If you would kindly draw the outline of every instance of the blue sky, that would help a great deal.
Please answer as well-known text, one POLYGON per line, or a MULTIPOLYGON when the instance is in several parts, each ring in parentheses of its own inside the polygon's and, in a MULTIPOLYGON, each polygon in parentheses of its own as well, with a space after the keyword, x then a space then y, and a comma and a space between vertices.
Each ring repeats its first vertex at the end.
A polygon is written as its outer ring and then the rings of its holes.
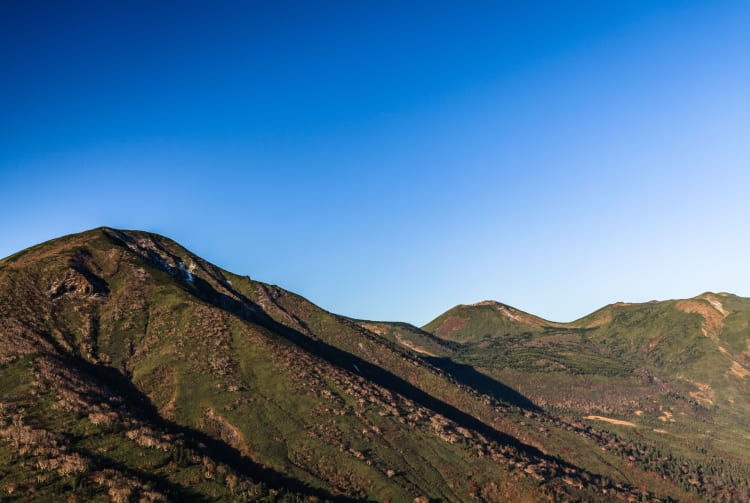
POLYGON ((509 2, 248 2, 54 2, 5 0, 0 11, 0 257, 55 236, 103 225, 159 231, 226 269, 295 290, 328 310, 356 317, 425 323, 452 305, 494 298, 555 321, 573 320, 609 302, 689 297, 711 289, 750 296, 750 7, 747 1, 509 2))

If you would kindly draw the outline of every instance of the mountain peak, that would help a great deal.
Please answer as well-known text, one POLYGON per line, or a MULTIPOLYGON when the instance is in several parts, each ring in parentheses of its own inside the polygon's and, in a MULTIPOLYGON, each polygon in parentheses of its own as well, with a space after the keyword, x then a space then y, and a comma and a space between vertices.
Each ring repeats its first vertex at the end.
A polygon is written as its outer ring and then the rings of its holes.
POLYGON ((323 310, 296 294, 218 268, 166 237, 147 232, 103 227, 36 245, 0 262, 0 479, 10 498, 56 501, 63 492, 73 501, 203 501, 353 501, 579 500, 690 500, 697 486, 705 499, 740 501, 748 484, 728 476, 749 471, 735 437, 746 434, 748 362, 746 336, 750 300, 708 293, 691 301, 633 305, 610 311, 601 325, 555 324, 492 299, 455 307, 421 330, 405 324, 355 321, 323 310), (717 425, 715 434, 704 436, 706 422, 717 425), (597 427, 597 421, 619 429, 615 434, 597 427), (672 449, 667 436, 674 434, 679 447, 672 449), (647 482, 658 472, 659 483, 647 482))
POLYGON ((559 326, 560 324, 543 319, 503 303, 492 300, 485 300, 473 304, 456 306, 441 315, 423 327, 423 329, 441 338, 461 342, 467 342, 512 333, 538 330, 544 327, 550 327, 559 326))

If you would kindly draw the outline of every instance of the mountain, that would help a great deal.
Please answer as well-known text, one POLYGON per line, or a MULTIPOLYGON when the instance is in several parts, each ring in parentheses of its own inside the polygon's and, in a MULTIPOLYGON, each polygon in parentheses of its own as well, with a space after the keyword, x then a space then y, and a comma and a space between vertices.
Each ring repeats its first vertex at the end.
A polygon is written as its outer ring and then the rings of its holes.
MULTIPOLYGON (((668 387, 664 400, 689 400, 689 378, 712 387, 712 400, 732 398, 742 412, 743 376, 724 390, 716 381, 695 374, 699 356, 682 381, 677 375, 684 366, 664 362, 681 351, 678 343, 645 353, 639 349, 649 313, 622 316, 604 310, 572 325, 551 323, 499 304, 477 306, 448 316, 463 318, 478 308, 478 328, 470 330, 470 320, 456 330, 439 330, 445 322, 420 329, 407 324, 355 320, 327 312, 294 293, 216 267, 167 238, 144 232, 101 228, 37 245, 0 261, 0 501, 362 501, 661 501, 742 500, 747 497, 748 460, 739 440, 732 450, 720 443, 701 455, 665 436, 583 417, 578 402, 543 401, 548 383, 577 385, 580 376, 612 383, 627 391, 635 379, 656 398, 668 387), (523 367, 530 360, 505 354, 517 344, 521 355, 540 347, 551 362, 523 367), (645 361, 641 371, 620 357, 633 354, 645 361), (564 354, 571 345, 586 350, 579 361, 564 354), (530 377, 527 384, 513 379, 525 371, 530 377)), ((721 303, 729 311, 718 334, 714 325, 702 325, 694 304, 682 304, 674 313, 705 340, 715 342, 744 368, 740 343, 747 330, 733 312, 746 305, 739 299, 721 303)), ((693 397, 698 407, 691 417, 717 421, 723 409, 714 411, 693 397)), ((724 426, 737 427, 731 414, 708 438, 725 439, 724 426)), ((657 409, 643 406, 643 419, 657 409)))
POLYGON ((649 442, 661 451, 682 457, 686 463, 702 467, 703 476, 686 478, 698 493, 716 498, 715 490, 728 480, 739 482, 743 499, 747 493, 750 434, 750 329, 750 300, 726 293, 707 292, 690 299, 657 302, 612 304, 572 323, 549 322, 502 304, 491 302, 453 308, 422 328, 459 345, 450 356, 452 361, 469 367, 516 390, 536 405, 561 417, 580 418, 588 425, 610 428, 630 442, 649 442), (710 471, 724 473, 709 483, 705 474, 710 471))
POLYGON ((512 307, 495 301, 484 301, 471 305, 460 305, 451 309, 426 325, 423 330, 443 339, 464 343, 469 342, 478 342, 487 337, 506 335, 515 335, 523 333, 536 333, 545 329, 560 326, 559 324, 545 320, 512 307))

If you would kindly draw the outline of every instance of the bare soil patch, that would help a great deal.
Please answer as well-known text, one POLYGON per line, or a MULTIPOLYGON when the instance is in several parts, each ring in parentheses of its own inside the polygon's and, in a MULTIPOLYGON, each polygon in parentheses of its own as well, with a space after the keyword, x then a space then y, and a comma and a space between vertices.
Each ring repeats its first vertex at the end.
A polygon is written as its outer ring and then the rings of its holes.
POLYGON ((632 427, 636 427, 635 423, 628 421, 621 420, 595 415, 585 416, 585 419, 589 419, 607 422, 612 424, 632 427))

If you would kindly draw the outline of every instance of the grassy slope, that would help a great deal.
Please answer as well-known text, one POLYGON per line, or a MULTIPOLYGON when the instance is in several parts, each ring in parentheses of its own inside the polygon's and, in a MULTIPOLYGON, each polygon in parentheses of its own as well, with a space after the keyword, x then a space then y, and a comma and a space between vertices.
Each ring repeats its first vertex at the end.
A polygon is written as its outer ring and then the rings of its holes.
MULTIPOLYGON (((333 345, 370 362, 375 362, 382 368, 404 378, 407 382, 446 404, 479 419, 494 430, 511 434, 511 440, 519 441, 547 453, 567 459, 573 458, 577 464, 594 473, 639 486, 648 487, 685 501, 688 496, 651 474, 645 474, 632 466, 628 458, 638 454, 627 444, 580 423, 571 424, 550 416, 541 411, 528 410, 528 401, 502 384, 486 377, 465 366, 458 367, 449 358, 425 356, 424 347, 433 343, 436 352, 441 351, 448 355, 458 346, 438 341, 405 324, 376 322, 358 322, 359 326, 352 326, 351 321, 322 311, 302 298, 271 286, 257 283, 246 292, 277 319, 293 324, 333 345), (403 344, 407 336, 422 347, 412 352, 414 344, 403 344), (418 365, 417 355, 432 365, 418 365), (381 343, 384 338, 398 343, 390 345, 381 343), (402 335, 400 341, 390 334, 402 335), (371 330, 363 333, 362 326, 371 330)), ((360 367, 368 373, 360 360, 360 367)))
MULTIPOLYGON (((198 501, 252 498, 265 501, 296 501, 296 496, 317 493, 292 479, 245 464, 234 463, 235 453, 225 444, 207 437, 200 430, 166 420, 152 407, 146 395, 126 377, 140 372, 140 363, 161 369, 175 361, 164 348, 172 341, 166 337, 158 342, 160 349, 136 364, 124 355, 137 352, 137 345, 149 337, 143 303, 154 300, 147 290, 128 293, 127 284, 142 275, 129 273, 120 256, 98 231, 81 235, 68 237, 11 257, 0 266, 0 403, 0 457, 0 485, 3 499, 61 500, 63 494, 73 501, 125 501, 133 498, 145 501, 198 501), (102 290, 86 280, 84 264, 112 281, 102 290), (67 292, 51 301, 58 293, 53 287, 62 285, 67 292)), ((172 291, 153 308, 169 310, 188 299, 184 292, 172 291)), ((170 281, 157 273, 159 283, 166 285, 170 281)))
MULTIPOLYGON (((597 488, 581 488, 583 471, 567 467, 570 485, 563 480, 562 465, 407 383, 412 380, 449 388, 447 395, 458 404, 463 390, 439 371, 347 320, 325 313, 292 294, 217 270, 169 240, 141 233, 122 233, 99 230, 61 239, 7 259, 0 266, 3 379, 15 379, 17 361, 30 365, 21 382, 37 388, 36 395, 8 384, 2 387, 7 413, 3 424, 2 483, 21 485, 12 494, 81 494, 83 499, 107 498, 120 491, 139 497, 228 500, 247 497, 276 499, 302 494, 339 498, 408 500, 420 495, 452 501, 468 498, 472 492, 534 501, 546 493, 579 498, 597 488), (16 441, 11 426, 20 424, 64 436, 65 451, 38 450, 16 441), (64 474, 42 460, 60 460, 68 451, 82 456, 83 467, 64 474), (285 313, 272 297, 287 297, 289 310, 285 313), (56 405, 34 398, 42 394, 56 405)), ((469 408, 478 407, 479 398, 468 396, 469 408)))
MULTIPOLYGON (((9 412, 10 425, 18 413, 68 437, 72 450, 107 437, 111 444, 87 449, 87 475, 109 469, 124 473, 116 489, 129 488, 137 495, 153 490, 176 499, 294 498, 301 494, 324 498, 406 501, 421 495, 448 501, 467 500, 474 494, 487 500, 604 499, 641 496, 641 489, 685 501, 692 499, 674 473, 668 481, 640 465, 667 459, 648 438, 642 446, 575 420, 565 420, 530 406, 524 397, 461 362, 471 362, 471 349, 487 354, 480 346, 498 342, 484 337, 490 323, 485 319, 477 347, 446 343, 405 324, 360 323, 328 313, 302 298, 281 289, 228 273, 200 259, 170 240, 145 233, 99 229, 35 247, 0 262, 0 328, 8 364, 30 357, 33 369, 25 381, 40 381, 40 368, 67 369, 87 383, 104 381, 106 390, 74 389, 64 394, 70 414, 46 413, 41 401, 28 400, 36 409, 9 412), (96 424, 93 414, 115 414, 110 422, 96 424), (66 361, 45 364, 51 355, 65 355, 66 361)), ((522 341, 566 331, 562 327, 501 305, 480 306, 515 317, 508 333, 522 341)), ((24 476, 13 457, 13 440, 0 441, 3 483, 24 476)), ((66 380, 53 372, 42 383, 51 397, 67 389, 66 380)), ((91 495, 102 498, 110 488, 86 476, 83 483, 91 495)), ((46 490, 27 477, 25 491, 46 490)), ((606 358, 590 350, 601 368, 609 368, 606 358)), ((56 491, 71 493, 75 486, 63 481, 56 491)), ((489 374, 508 367, 484 365, 489 374)), ((18 402, 14 395, 3 394, 2 402, 18 402)), ((619 376, 627 386, 629 366, 619 376)))
POLYGON ((426 325, 422 329, 441 338, 463 343, 475 343, 487 338, 493 337, 499 334, 506 335, 516 335, 524 333, 533 333, 558 324, 537 317, 503 304, 492 301, 485 301, 471 305, 460 305, 451 309, 426 325))
POLYGON ((365 320, 350 320, 367 330, 385 338, 390 341, 410 350, 418 354, 434 357, 443 357, 450 356, 460 345, 439 338, 410 324, 401 322, 384 322, 365 320))
POLYGON ((740 501, 746 493, 750 472, 747 446, 750 435, 746 419, 750 411, 748 396, 748 364, 750 300, 726 294, 706 293, 693 299, 639 304, 614 304, 570 324, 528 322, 521 324, 495 309, 490 312, 489 305, 456 307, 423 328, 446 333, 445 326, 454 327, 455 340, 465 341, 453 358, 511 386, 547 409, 575 418, 598 416, 630 422, 636 426, 615 425, 598 420, 589 420, 590 424, 612 429, 628 441, 646 443, 680 458, 689 465, 721 473, 705 483, 682 482, 688 487, 699 485, 703 494, 719 497, 722 481, 732 480, 738 486, 733 496, 740 501))

